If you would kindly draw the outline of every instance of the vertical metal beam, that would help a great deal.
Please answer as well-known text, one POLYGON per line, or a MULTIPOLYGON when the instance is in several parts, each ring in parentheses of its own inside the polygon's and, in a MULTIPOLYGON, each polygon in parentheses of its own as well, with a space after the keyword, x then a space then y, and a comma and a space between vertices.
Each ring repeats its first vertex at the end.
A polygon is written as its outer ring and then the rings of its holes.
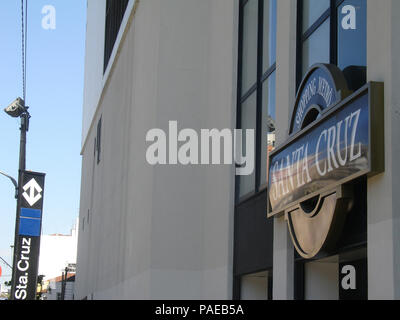
POLYGON ((21 197, 22 193, 22 183, 23 171, 25 171, 26 163, 26 152, 27 132, 29 128, 29 123, 30 115, 26 110, 21 116, 20 139, 19 167, 18 182, 18 195, 17 199, 16 220, 15 226, 14 245, 13 264, 12 279, 11 296, 11 300, 14 300, 15 291, 16 287, 16 279, 15 275, 17 266, 16 265, 17 260, 18 244, 18 238, 20 218, 21 197))

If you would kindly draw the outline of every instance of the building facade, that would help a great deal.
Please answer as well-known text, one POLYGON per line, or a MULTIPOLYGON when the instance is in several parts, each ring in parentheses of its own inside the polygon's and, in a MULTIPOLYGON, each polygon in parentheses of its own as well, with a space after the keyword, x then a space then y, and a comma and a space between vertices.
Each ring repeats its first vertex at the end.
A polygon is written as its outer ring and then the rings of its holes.
POLYGON ((66 275, 64 273, 63 275, 46 281, 46 286, 45 291, 42 295, 42 300, 48 300, 52 301, 57 300, 74 300, 74 296, 75 274, 73 273, 66 275))
POLYGON ((44 281, 59 277, 66 267, 76 264, 77 256, 77 247, 78 239, 79 221, 77 220, 75 225, 71 229, 70 235, 53 234, 49 235, 43 235, 41 236, 39 268, 38 274, 44 276, 44 281))
MULTIPOLYGON (((75 299, 400 299, 400 253, 397 179, 400 175, 396 165, 400 157, 397 141, 400 133, 397 125, 400 95, 398 90, 400 67, 396 57, 399 52, 400 4, 395 0, 148 0, 88 0, 82 147, 82 180, 75 299), (369 154, 374 162, 382 158, 382 170, 373 175, 366 172, 339 185, 352 190, 347 207, 339 215, 344 221, 333 245, 308 256, 302 253, 291 228, 288 207, 269 217, 273 177, 270 170, 273 158, 282 148, 318 126, 357 99, 365 90, 369 96, 368 105, 377 112, 369 120, 374 133, 380 126, 382 135, 367 135, 376 146, 369 154), (204 158, 192 149, 180 149, 189 138, 187 127, 199 134, 207 129, 254 130, 254 148, 246 148, 246 154, 254 152, 254 169, 250 175, 236 175, 237 167, 233 161, 224 165, 204 158), (314 72, 321 72, 332 79, 336 100, 330 100, 329 85, 319 85, 320 95, 325 98, 326 108, 314 103, 302 116, 302 124, 298 131, 294 130, 291 120, 311 100, 317 89, 306 88, 314 72), (167 148, 157 150, 158 163, 152 164, 147 157, 152 144, 165 141, 167 148), (149 132, 155 129, 166 134, 163 140, 149 139, 149 132)), ((298 204, 305 211, 314 213, 323 198, 302 198, 298 204)), ((333 155, 334 131, 326 131, 325 137, 328 142, 328 157, 333 155)), ((354 113, 337 125, 353 123, 354 113)), ((356 159, 353 147, 350 159, 356 159)))

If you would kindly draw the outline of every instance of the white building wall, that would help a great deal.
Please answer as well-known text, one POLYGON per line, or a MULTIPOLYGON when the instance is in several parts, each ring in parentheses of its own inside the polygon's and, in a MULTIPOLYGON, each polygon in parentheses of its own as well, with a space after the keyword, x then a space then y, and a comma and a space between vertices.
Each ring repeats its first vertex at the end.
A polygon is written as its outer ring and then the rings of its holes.
POLYGON ((44 280, 51 279, 60 276, 62 272, 69 263, 75 264, 77 258, 78 222, 71 231, 71 235, 42 235, 41 238, 40 248, 39 265, 39 275, 45 275, 44 280))
MULTIPOLYGON (((46 298, 46 300, 55 301, 53 300, 58 300, 58 296, 61 294, 62 290, 62 282, 51 282, 50 285, 51 290, 45 294, 46 298)), ((65 293, 64 300, 74 300, 74 290, 75 282, 67 282, 65 288, 65 293)))
POLYGON ((309 262, 305 264, 305 287, 304 291, 305 300, 339 300, 339 271, 338 256, 318 261, 309 262))
MULTIPOLYGON (((279 0, 277 3, 277 37, 276 100, 276 145, 284 143, 289 136, 289 123, 291 114, 295 103, 296 82, 296 18, 297 8, 296 1, 288 0, 279 0)), ((291 300, 294 296, 294 247, 288 231, 287 224, 283 216, 274 218, 273 266, 273 300, 291 300)))
POLYGON ((87 1, 87 17, 86 40, 85 66, 84 89, 83 104, 82 147, 84 147, 91 126, 104 91, 103 90, 113 67, 113 62, 119 51, 121 42, 132 13, 139 0, 130 0, 123 20, 121 24, 121 28, 116 40, 115 46, 111 55, 108 67, 104 71, 105 24, 105 18, 98 17, 105 17, 106 11, 106 0, 98 0, 96 1, 87 1))
POLYGON ((101 16, 105 16, 106 0, 99 0, 95 1, 87 1, 86 51, 85 60, 85 69, 91 72, 85 72, 83 106, 83 120, 82 143, 83 144, 90 127, 91 122, 96 110, 97 105, 100 98, 102 88, 103 80, 104 43, 105 45, 104 33, 99 30, 105 30, 105 19, 97 19, 101 16))
MULTIPOLYGON (((224 299, 231 298, 234 185, 234 166, 151 166, 146 163, 145 155, 148 145, 145 140, 148 130, 159 127, 168 133, 168 121, 177 120, 179 129, 190 128, 197 130, 235 128, 236 118, 237 11, 238 2, 230 0, 148 0, 139 2, 136 13, 123 41, 114 67, 105 86, 95 118, 83 149, 83 166, 80 222, 90 214, 89 223, 80 229, 75 298, 114 299, 224 299), (103 124, 101 161, 98 166, 94 160, 95 125, 101 115, 103 124)), ((86 65, 86 73, 91 73, 91 66, 86 65)), ((100 13, 95 19, 105 19, 100 13)), ((87 48, 88 57, 93 48, 87 48)), ((85 103, 84 109, 92 106, 85 103)))

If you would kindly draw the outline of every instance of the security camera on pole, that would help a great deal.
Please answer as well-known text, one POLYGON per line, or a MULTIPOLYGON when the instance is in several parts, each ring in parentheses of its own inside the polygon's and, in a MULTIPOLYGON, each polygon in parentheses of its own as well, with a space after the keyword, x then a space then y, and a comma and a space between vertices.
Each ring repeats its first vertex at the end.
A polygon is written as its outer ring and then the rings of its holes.
POLYGON ((15 227, 14 249, 13 260, 12 283, 11 296, 13 300, 15 288, 15 277, 17 246, 18 233, 19 223, 20 199, 21 193, 22 176, 21 172, 25 170, 26 162, 26 140, 27 132, 29 129, 29 122, 30 116, 27 108, 23 99, 18 98, 8 106, 4 111, 12 117, 16 118, 21 117, 20 138, 19 170, 18 182, 16 222, 15 227))

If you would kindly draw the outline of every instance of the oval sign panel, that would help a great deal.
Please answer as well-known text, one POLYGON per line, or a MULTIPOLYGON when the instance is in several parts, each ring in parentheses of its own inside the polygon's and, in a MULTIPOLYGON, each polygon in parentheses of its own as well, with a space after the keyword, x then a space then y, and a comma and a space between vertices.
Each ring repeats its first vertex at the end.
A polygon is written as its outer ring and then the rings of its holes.
POLYGON ((351 181, 365 175, 371 176, 383 172, 384 159, 383 154, 383 84, 374 82, 366 85, 351 95, 342 72, 336 66, 319 64, 312 67, 302 83, 297 97, 290 128, 291 137, 269 156, 268 217, 284 213, 292 239, 298 253, 305 258, 314 258, 320 251, 333 249, 340 235, 345 219, 346 213, 350 211, 353 200, 351 181))
POLYGON ((289 131, 291 135, 299 132, 308 124, 320 115, 325 110, 341 101, 351 93, 348 88, 346 80, 340 69, 333 65, 321 64, 317 64, 312 66, 303 80, 298 91, 289 131))

